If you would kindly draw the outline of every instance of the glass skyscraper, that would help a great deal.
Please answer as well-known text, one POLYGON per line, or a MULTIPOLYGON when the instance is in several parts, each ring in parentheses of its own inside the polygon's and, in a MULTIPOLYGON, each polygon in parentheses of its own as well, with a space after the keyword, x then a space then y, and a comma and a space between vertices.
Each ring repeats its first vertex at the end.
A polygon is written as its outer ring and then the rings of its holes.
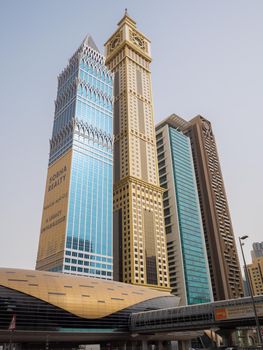
POLYGON ((156 129, 157 150, 158 158, 160 184, 165 190, 163 198, 166 235, 169 267, 170 285, 174 294, 181 297, 181 304, 193 304, 211 302, 213 298, 207 257, 199 201, 191 148, 190 139, 180 131, 174 117, 170 117, 158 125, 156 129))
POLYGON ((112 148, 113 144, 112 133, 113 75, 105 66, 103 57, 100 53, 91 37, 87 36, 58 78, 58 87, 52 136, 50 143, 50 154, 38 252, 36 269, 86 275, 102 278, 112 279, 113 272, 112 249, 112 148))

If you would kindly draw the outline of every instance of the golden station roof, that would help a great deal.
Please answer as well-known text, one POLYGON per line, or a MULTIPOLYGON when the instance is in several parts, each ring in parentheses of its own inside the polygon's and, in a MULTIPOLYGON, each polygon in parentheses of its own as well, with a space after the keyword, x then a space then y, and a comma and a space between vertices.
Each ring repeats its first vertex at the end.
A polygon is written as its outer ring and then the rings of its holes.
POLYGON ((43 271, 28 270, 7 268, 0 268, 0 285, 23 293, 41 300, 65 310, 77 316, 90 319, 94 319, 104 317, 144 301, 151 299, 165 296, 170 297, 175 297, 168 293, 155 290, 145 287, 141 287, 118 282, 87 277, 76 276, 58 273, 43 271))

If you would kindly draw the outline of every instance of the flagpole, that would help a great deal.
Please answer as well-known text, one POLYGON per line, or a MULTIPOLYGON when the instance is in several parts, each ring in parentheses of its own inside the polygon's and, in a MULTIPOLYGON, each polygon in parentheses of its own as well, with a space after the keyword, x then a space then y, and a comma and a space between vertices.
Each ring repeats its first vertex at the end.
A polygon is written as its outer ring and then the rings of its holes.
POLYGON ((10 333, 9 346, 9 350, 12 350, 12 334, 13 330, 11 329, 10 328, 10 333))
POLYGON ((12 350, 13 346, 12 341, 13 330, 14 331, 16 327, 16 314, 13 314, 13 316, 10 324, 9 327, 10 332, 9 337, 9 350, 12 350))

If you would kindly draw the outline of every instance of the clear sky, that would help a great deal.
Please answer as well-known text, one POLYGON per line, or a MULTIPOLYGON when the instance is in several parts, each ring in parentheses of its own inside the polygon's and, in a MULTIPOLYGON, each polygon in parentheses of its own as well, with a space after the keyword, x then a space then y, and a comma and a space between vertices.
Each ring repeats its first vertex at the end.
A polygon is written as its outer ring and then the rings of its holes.
POLYGON ((168 0, 164 1, 150 0, 47 0, 43 1, 31 0, 1 0, 0 5, 0 49, 1 53, 0 76, 1 146, 0 199, 0 266, 34 268, 38 242, 48 160, 49 140, 51 134, 58 75, 87 33, 91 34, 98 47, 103 51, 103 44, 116 28, 126 6, 130 16, 136 20, 139 29, 152 40, 152 74, 155 114, 156 123, 173 112, 188 120, 199 113, 211 121, 216 138, 236 237, 245 234, 250 235, 245 247, 247 258, 253 241, 263 241, 263 158, 262 123, 263 53, 263 0, 168 0))

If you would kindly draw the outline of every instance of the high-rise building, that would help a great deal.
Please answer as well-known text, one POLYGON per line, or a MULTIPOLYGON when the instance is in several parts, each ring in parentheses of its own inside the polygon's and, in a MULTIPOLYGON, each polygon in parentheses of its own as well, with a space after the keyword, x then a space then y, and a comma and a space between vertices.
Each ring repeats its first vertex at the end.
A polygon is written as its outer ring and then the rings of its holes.
POLYGON ((192 147, 193 157, 202 217, 210 271, 214 300, 220 300, 243 297, 243 290, 242 279, 237 251, 223 179, 216 145, 215 139, 210 122, 201 116, 197 116, 190 121, 183 131, 190 137, 192 147))
POLYGON ((252 263, 247 265, 249 276, 251 283, 252 291, 253 295, 262 295, 263 293, 263 256, 259 257, 257 257, 253 259, 252 263))
POLYGON ((153 288, 168 289, 169 283, 168 268, 164 225, 162 195, 163 190, 159 185, 153 111, 150 64, 151 60, 150 41, 137 29, 134 20, 130 18, 126 12, 124 16, 118 24, 118 28, 105 44, 106 50, 106 65, 114 74, 114 166, 113 213, 114 219, 114 279, 134 284, 153 286, 153 288))
POLYGON ((112 134, 113 75, 105 66, 103 57, 100 53, 91 37, 87 36, 58 78, 58 87, 52 136, 50 142, 50 153, 42 220, 36 269, 69 273, 92 276, 100 278, 112 279, 113 272, 112 243, 112 150, 113 143, 112 134))
POLYGON ((253 250, 251 252, 252 260, 256 259, 254 258, 262 257, 263 255, 263 242, 255 242, 254 244, 253 242, 252 248, 253 246, 253 250))
POLYGON ((183 305, 211 302, 213 298, 205 242, 198 195, 190 141, 189 137, 183 134, 180 130, 180 125, 181 119, 174 115, 161 122, 156 126, 156 137, 160 184, 165 190, 163 197, 165 225, 167 244, 170 284, 173 294, 180 297, 180 304, 183 305))

